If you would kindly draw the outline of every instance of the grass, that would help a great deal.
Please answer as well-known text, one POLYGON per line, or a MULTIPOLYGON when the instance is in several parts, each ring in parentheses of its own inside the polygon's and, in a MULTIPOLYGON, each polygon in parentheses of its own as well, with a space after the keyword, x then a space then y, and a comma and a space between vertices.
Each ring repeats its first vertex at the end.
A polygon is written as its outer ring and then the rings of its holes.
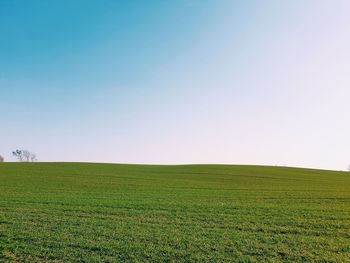
POLYGON ((0 167, 0 261, 9 262, 216 262, 350 262, 350 174, 343 172, 277 167, 209 165, 164 166, 62 163, 2 163, 0 167))

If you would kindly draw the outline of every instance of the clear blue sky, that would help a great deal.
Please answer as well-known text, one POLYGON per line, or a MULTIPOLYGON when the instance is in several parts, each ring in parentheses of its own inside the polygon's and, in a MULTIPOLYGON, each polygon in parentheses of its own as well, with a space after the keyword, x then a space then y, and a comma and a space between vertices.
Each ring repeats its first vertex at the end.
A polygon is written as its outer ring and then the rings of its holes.
POLYGON ((350 162, 350 2, 346 0, 233 1, 229 0, 109 1, 66 0, 54 1, 0 1, 0 153, 9 161, 15 161, 10 152, 18 147, 36 152, 40 161, 77 161, 143 163, 234 163, 300 166, 340 169, 345 169, 350 162))

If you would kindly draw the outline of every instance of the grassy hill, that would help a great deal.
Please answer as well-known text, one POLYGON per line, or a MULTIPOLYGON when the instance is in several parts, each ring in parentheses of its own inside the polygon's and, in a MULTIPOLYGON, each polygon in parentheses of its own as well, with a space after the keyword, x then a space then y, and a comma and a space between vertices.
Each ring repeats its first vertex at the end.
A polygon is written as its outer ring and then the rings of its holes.
POLYGON ((25 261, 62 262, 116 262, 120 261, 143 262, 233 262, 350 262, 350 174, 343 172, 277 167, 210 165, 163 166, 62 163, 2 163, 0 167, 0 261, 19 262, 25 261))

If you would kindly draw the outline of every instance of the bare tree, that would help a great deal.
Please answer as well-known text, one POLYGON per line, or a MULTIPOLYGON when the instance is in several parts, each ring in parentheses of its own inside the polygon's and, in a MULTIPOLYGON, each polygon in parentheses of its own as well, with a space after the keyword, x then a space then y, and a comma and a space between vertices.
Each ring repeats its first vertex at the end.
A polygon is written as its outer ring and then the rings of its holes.
POLYGON ((27 150, 17 150, 11 153, 17 158, 19 162, 33 162, 37 161, 36 155, 27 150))
POLYGON ((15 156, 18 160, 19 162, 23 162, 24 158, 21 150, 17 150, 12 152, 13 156, 15 156))
POLYGON ((31 153, 30 158, 31 162, 33 162, 37 161, 37 158, 35 154, 33 153, 31 153))
POLYGON ((0 154, 0 162, 4 162, 4 156, 3 158, 0 154))

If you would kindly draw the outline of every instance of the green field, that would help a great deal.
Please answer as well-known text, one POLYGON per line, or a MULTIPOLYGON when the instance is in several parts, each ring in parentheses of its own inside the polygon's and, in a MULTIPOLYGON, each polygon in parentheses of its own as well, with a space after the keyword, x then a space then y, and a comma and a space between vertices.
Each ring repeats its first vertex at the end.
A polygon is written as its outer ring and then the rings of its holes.
POLYGON ((0 167, 0 261, 11 262, 220 262, 350 262, 350 173, 342 172, 276 167, 213 165, 161 166, 63 163, 2 163, 0 167))

